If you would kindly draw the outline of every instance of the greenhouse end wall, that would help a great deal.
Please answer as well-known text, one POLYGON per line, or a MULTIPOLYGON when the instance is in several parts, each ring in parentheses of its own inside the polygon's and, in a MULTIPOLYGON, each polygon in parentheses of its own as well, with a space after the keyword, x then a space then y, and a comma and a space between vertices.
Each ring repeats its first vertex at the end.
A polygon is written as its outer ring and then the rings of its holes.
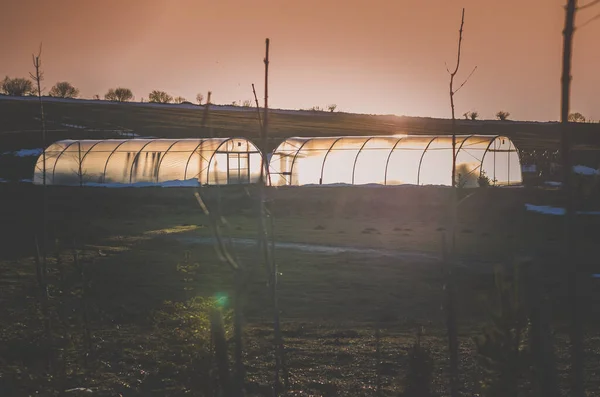
MULTIPOLYGON (((96 140, 63 140, 50 145, 45 151, 46 184, 74 186, 100 184, 129 184, 142 183, 159 185, 166 182, 197 179, 198 183, 215 185, 255 183, 259 181, 262 164, 262 154, 251 141, 241 138, 208 138, 204 139, 150 139, 96 140)), ((35 167, 33 180, 34 184, 44 184, 44 153, 38 159, 35 167)))
MULTIPOLYGON (((450 186, 452 181, 452 136, 395 135, 389 136, 353 137, 349 136, 337 137, 298 137, 286 139, 273 152, 269 165, 271 184, 275 186, 298 185, 349 184, 353 185, 368 184, 395 185, 407 184, 422 185, 443 185, 450 186)), ((512 141, 504 136, 461 135, 456 137, 456 168, 457 182, 460 186, 473 187, 488 182, 492 185, 513 185, 522 183, 520 162, 517 149, 512 141)))

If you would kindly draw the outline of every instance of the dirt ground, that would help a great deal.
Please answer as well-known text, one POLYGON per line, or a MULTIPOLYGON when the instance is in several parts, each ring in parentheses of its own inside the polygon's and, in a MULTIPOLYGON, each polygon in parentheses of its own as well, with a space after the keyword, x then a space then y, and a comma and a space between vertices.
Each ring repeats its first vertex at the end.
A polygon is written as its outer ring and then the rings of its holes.
MULTIPOLYGON (((205 300, 220 297, 228 314, 232 297, 232 272, 219 258, 210 242, 213 234, 190 189, 105 189, 49 188, 49 264, 53 318, 62 371, 49 374, 44 365, 43 327, 38 306, 34 256, 34 235, 39 223, 41 188, 31 185, 0 186, 4 205, 0 208, 2 243, 0 259, 0 396, 58 395, 58 389, 88 388, 97 396, 165 396, 200 395, 214 379, 214 364, 210 364, 205 300), (92 346, 89 356, 83 355, 83 311, 89 318, 92 346), (73 258, 73 244, 86 271, 87 288, 83 299, 79 268, 73 258)), ((299 188, 269 189, 268 196, 276 242, 338 247, 333 251, 281 245, 274 251, 280 274, 280 306, 290 378, 288 396, 375 396, 378 372, 384 396, 401 394, 408 363, 408 352, 422 328, 422 341, 434 357, 433 390, 435 395, 447 395, 448 358, 443 309, 444 277, 441 248, 447 226, 447 204, 449 189, 429 187, 350 188, 299 188), (382 336, 377 343, 376 328, 382 336)), ((496 308, 493 270, 496 265, 541 262, 550 303, 561 389, 566 390, 569 362, 564 276, 559 254, 561 219, 525 212, 523 203, 556 204, 559 199, 555 191, 532 189, 487 189, 464 192, 457 238, 459 257, 456 274, 462 385, 467 396, 479 392, 483 372, 474 341, 489 321, 489 313, 496 308)), ((274 362, 271 325, 272 311, 263 265, 255 247, 238 239, 256 239, 257 223, 253 189, 201 191, 211 209, 217 210, 219 194, 227 234, 235 239, 231 248, 250 275, 244 300, 246 387, 248 395, 269 396, 274 362)), ((598 322, 600 285, 588 276, 581 289, 586 298, 586 368, 589 396, 600 395, 598 322)), ((598 224, 594 218, 578 219, 578 260, 588 265, 586 275, 594 271, 598 224)))

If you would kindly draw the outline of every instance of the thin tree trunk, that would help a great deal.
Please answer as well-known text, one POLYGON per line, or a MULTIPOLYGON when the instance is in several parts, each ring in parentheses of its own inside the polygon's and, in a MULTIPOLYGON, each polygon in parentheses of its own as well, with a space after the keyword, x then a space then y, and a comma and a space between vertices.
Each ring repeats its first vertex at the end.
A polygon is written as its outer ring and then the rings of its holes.
POLYGON ((456 176, 456 126, 454 96, 456 92, 454 88, 454 79, 460 67, 461 48, 462 42, 465 11, 463 7, 461 18, 461 23, 459 31, 458 52, 456 66, 453 72, 450 72, 450 77, 449 90, 452 121, 451 127, 452 137, 452 159, 451 184, 452 188, 450 208, 450 232, 451 238, 450 255, 445 255, 446 271, 446 322, 448 334, 448 340, 450 360, 450 389, 451 397, 457 397, 459 386, 459 371, 458 367, 459 363, 458 350, 459 350, 455 301, 454 263, 456 259, 456 237, 458 210, 458 196, 456 176))
POLYGON ((575 256, 573 232, 575 231, 574 224, 575 216, 572 183, 571 134, 568 119, 570 108, 571 65, 575 15, 577 8, 577 0, 568 0, 565 15, 565 27, 563 33, 563 56, 561 86, 561 150, 563 174, 563 191, 565 208, 564 233, 564 252, 563 265, 567 268, 569 289, 569 302, 571 318, 571 342, 572 392, 574 397, 584 397, 583 344, 583 332, 579 310, 579 299, 577 290, 578 266, 578 261, 575 256))

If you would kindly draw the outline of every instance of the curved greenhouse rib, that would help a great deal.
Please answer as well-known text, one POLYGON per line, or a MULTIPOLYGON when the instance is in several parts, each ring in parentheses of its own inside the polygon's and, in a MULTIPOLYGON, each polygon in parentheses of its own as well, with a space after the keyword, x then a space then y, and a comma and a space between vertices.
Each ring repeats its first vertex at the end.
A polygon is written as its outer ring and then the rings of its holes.
POLYGON ((376 137, 369 137, 369 138, 365 140, 365 141, 361 147, 358 151, 356 156, 354 160, 352 173, 352 177, 351 181, 354 186, 355 180, 355 174, 357 161, 359 156, 367 143, 371 140, 375 138, 376 137))
POLYGON ((320 176, 319 180, 319 184, 322 184, 323 174, 323 172, 327 158, 329 154, 337 142, 344 138, 342 137, 338 137, 340 138, 335 139, 327 151, 323 159, 323 163, 322 163, 320 176))
POLYGON ((68 148, 77 142, 79 141, 73 141, 63 149, 57 157, 54 163, 53 169, 52 172, 52 183, 54 182, 56 166, 60 158, 68 148))
MULTIPOLYGON (((203 145, 206 140, 205 138, 200 138, 200 142, 198 144, 191 152, 186 164, 184 171, 184 179, 186 180, 188 179, 187 174, 188 167, 191 160, 194 155, 199 148, 203 145)), ((198 179, 200 178, 200 175, 197 175, 198 179)))
POLYGON ((386 162, 384 174, 384 185, 387 185, 387 178, 389 163, 391 156, 393 152, 397 146, 405 137, 400 137, 392 147, 389 154, 388 155, 386 162))
POLYGON ((102 174, 102 182, 105 183, 106 183, 106 174, 107 166, 112 156, 117 150, 120 146, 127 142, 131 140, 131 139, 127 140, 124 140, 113 149, 113 150, 107 158, 105 163, 104 170, 102 174))
POLYGON ((176 144, 182 141, 180 140, 175 140, 175 142, 171 144, 163 154, 162 154, 160 159, 156 167, 156 180, 157 184, 159 182, 160 168, 163 161, 166 156, 172 147, 176 144))
POLYGON ((470 135, 469 135, 465 138, 464 138, 459 147, 454 154, 455 160, 458 156, 458 155, 466 141, 471 138, 475 136, 474 134, 470 135))
POLYGON ((293 169, 296 162, 296 159, 298 155, 304 146, 309 142, 315 139, 311 138, 307 138, 309 139, 303 138, 306 139, 300 146, 297 150, 292 161, 292 163, 290 169, 290 185, 292 185, 293 181, 293 169))
MULTIPOLYGON (((213 151, 209 159, 207 169, 207 184, 210 179, 210 172, 212 164, 213 159, 215 155, 224 144, 237 138, 227 138, 221 142, 213 151)), ((229 169, 229 161, 227 164, 227 169, 229 169)), ((202 170, 198 171, 202 173, 202 170)), ((217 185, 219 181, 217 179, 217 185)))
MULTIPOLYGON (((504 136, 495 136, 494 139, 491 139, 484 152, 484 154, 482 157, 480 169, 480 178, 483 174, 483 166, 485 158, 488 152, 490 147, 495 141, 504 136)), ((495 180, 495 151, 494 154, 494 171, 493 180, 495 180)))
POLYGON ((81 164, 83 164, 84 161, 86 156, 92 151, 94 147, 98 145, 98 144, 102 142, 103 141, 98 141, 92 145, 86 152, 84 156, 83 156, 81 160, 81 164))
POLYGON ((139 149, 134 157, 130 170, 130 183, 132 183, 133 171, 134 166, 139 162, 139 159, 140 155, 145 147, 149 145, 150 143, 155 142, 155 140, 151 140, 148 142, 139 149))
POLYGON ((429 147, 438 137, 436 136, 435 138, 434 136, 424 149, 420 159, 417 174, 417 186, 421 185, 420 184, 420 176, 422 163, 424 156, 427 151, 429 147))

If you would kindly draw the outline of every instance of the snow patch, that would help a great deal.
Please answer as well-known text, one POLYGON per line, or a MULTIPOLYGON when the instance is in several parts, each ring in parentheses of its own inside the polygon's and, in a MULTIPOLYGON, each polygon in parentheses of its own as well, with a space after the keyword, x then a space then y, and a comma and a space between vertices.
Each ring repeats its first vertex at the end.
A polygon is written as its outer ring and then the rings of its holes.
POLYGON ((62 126, 77 129, 88 129, 86 128, 88 127, 79 125, 71 124, 67 124, 61 123, 62 126))
POLYGON ((575 165, 577 166, 573 166, 573 172, 577 174, 584 175, 600 175, 600 171, 593 168, 582 165, 575 165))
MULTIPOLYGON (((541 205, 525 204, 526 210, 529 211, 549 215, 565 215, 566 212, 564 208, 560 207, 545 206, 541 205)), ((600 211, 577 211, 576 213, 579 215, 600 215, 600 211)))
POLYGON ((535 164, 531 164, 533 165, 522 165, 522 172, 527 173, 533 173, 537 172, 537 168, 535 164))
POLYGON ((6 183, 9 181, 5 179, 3 179, 5 178, 0 178, 0 183, 6 183))
POLYGON ((562 186, 562 182, 552 181, 546 181, 545 184, 549 186, 558 187, 562 186))
POLYGON ((22 149, 17 151, 11 152, 7 152, 1 153, 4 155, 11 155, 16 157, 20 157, 39 156, 43 152, 43 148, 36 148, 34 149, 22 149))

